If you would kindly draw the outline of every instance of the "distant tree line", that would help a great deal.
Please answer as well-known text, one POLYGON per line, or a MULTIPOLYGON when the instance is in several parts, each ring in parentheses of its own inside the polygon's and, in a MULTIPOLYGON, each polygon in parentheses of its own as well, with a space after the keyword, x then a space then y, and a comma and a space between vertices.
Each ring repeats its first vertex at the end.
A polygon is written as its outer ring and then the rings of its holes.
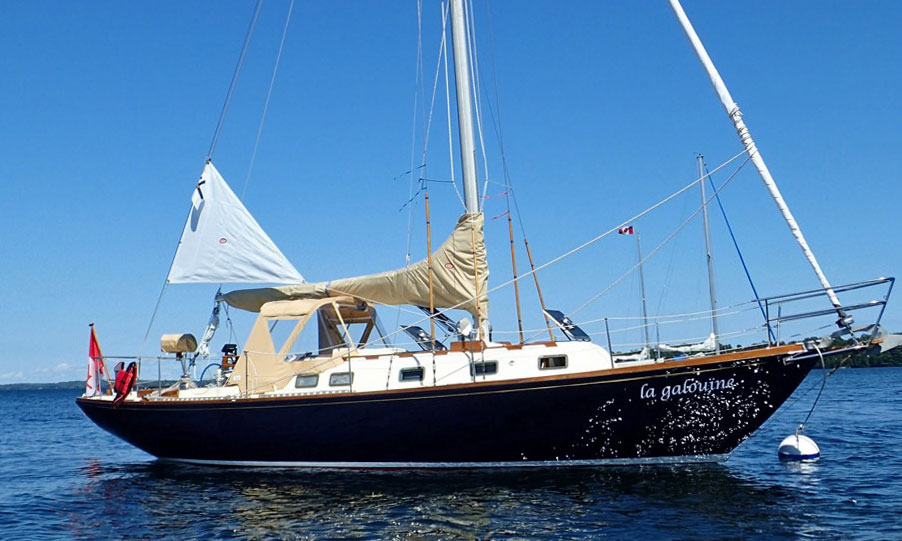
MULTIPOLYGON (((24 383, 0 384, 0 391, 56 390, 81 390, 83 393, 86 385, 84 380, 75 380, 53 383, 24 383)), ((158 388, 159 384, 158 380, 146 381, 138 381, 138 387, 158 388)), ((175 380, 163 380, 161 385, 165 388, 175 383, 175 380)), ((104 393, 108 388, 107 382, 101 381, 101 388, 104 393)))
MULTIPOLYGON (((841 355, 829 357, 825 359, 825 363, 828 368, 832 368, 837 366, 841 363, 845 366, 858 368, 873 367, 881 367, 902 366, 902 346, 888 351, 877 354, 869 355, 864 352, 856 354, 846 360, 846 356, 841 355)), ((841 347, 850 344, 851 340, 837 339, 831 344, 831 348, 841 347)), ((870 339, 869 335, 865 335, 860 338, 863 342, 870 339)))
MULTIPOLYGON (((863 353, 856 354, 846 361, 844 365, 858 368, 873 367, 902 366, 902 346, 889 351, 875 355, 867 355, 863 353)), ((837 356, 826 359, 826 366, 833 367, 839 364, 843 360, 844 356, 837 356)))

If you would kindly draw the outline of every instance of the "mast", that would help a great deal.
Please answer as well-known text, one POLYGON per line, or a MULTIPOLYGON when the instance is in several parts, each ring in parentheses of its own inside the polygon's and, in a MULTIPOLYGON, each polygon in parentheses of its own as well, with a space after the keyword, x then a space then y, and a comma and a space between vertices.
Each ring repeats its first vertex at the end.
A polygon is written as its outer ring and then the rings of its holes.
POLYGON ((838 326, 848 327, 851 323, 842 309, 842 306, 833 289, 820 267, 801 230, 781 194, 752 138, 750 133, 742 118, 742 114, 738 106, 734 101, 678 0, 670 0, 670 4, 708 75, 725 109, 762 180, 770 193, 788 226, 818 278, 828 297, 839 315, 838 326))
POLYGON ((707 180, 704 173, 704 164, 703 157, 700 153, 697 158, 700 191, 702 203, 702 210, 705 240, 706 259, 708 274, 712 326, 715 342, 715 352, 719 354, 720 350, 718 324, 716 312, 716 300, 713 261, 707 207, 706 189, 705 185, 707 180))
POLYGON ((466 21, 464 14, 464 0, 450 0, 453 50, 459 133, 461 162, 463 174, 464 194, 466 210, 467 214, 474 214, 480 212, 476 173, 475 147, 471 105, 469 60, 466 21))
POLYGON ((641 234, 637 231, 636 233, 639 268, 639 273, 641 293, 641 303, 643 322, 643 326, 645 342, 645 348, 650 350, 649 329, 646 302, 646 298, 642 260, 641 243, 641 234))

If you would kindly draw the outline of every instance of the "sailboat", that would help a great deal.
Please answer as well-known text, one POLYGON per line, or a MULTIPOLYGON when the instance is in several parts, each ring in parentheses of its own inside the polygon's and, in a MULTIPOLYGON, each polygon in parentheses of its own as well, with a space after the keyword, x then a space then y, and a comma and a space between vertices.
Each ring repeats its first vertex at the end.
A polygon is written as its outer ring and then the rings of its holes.
MULTIPOLYGON (((167 388, 119 388, 113 393, 80 396, 75 402, 96 425, 162 460, 209 465, 352 468, 450 468, 560 466, 723 461, 786 401, 812 369, 827 357, 889 346, 876 325, 854 327, 851 311, 867 308, 882 311, 890 293, 874 304, 843 305, 837 295, 871 286, 893 286, 891 277, 842 287, 829 284, 778 190, 736 106, 678 1, 670 3, 709 75, 739 135, 749 160, 754 164, 823 286, 817 290, 755 300, 765 313, 766 344, 722 352, 715 335, 701 347, 675 348, 686 354, 677 359, 651 357, 617 358, 611 348, 596 343, 568 316, 541 303, 549 339, 514 342, 494 340, 489 320, 489 272, 476 177, 466 0, 450 0, 450 11, 465 210, 446 240, 423 260, 391 272, 307 283, 250 214, 210 160, 204 166, 167 282, 270 283, 286 285, 219 292, 214 313, 200 343, 190 334, 163 335, 161 348, 185 365, 181 381, 167 388), (198 385, 187 368, 190 361, 208 350, 222 304, 257 315, 245 344, 226 344, 213 384, 198 385), (769 331, 781 318, 836 317, 837 335, 848 338, 835 348, 826 340, 779 341, 769 331), (386 333, 376 313, 381 306, 410 306, 423 310, 423 322, 386 333), (768 308, 811 297, 828 301, 830 306, 807 313, 772 314, 768 308), (296 342, 304 329, 316 327, 319 347, 310 352, 296 352, 296 342), (389 337, 403 331, 415 341, 413 350, 395 346, 389 337), (449 310, 463 310, 469 315, 455 322, 448 315, 449 310), (435 327, 441 327, 452 339, 438 340, 435 327), (289 334, 276 336, 275 325, 289 334)), ((152 371, 146 360, 137 359, 139 373, 152 371)))

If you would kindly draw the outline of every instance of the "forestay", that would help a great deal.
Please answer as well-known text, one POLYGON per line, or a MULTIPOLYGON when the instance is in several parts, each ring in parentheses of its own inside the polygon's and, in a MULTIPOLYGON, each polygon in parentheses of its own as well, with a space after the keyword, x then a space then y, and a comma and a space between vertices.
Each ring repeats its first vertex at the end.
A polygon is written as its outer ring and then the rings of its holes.
POLYGON ((304 279, 263 230, 212 164, 208 162, 192 196, 192 207, 186 223, 167 279, 167 283, 303 283, 304 279))

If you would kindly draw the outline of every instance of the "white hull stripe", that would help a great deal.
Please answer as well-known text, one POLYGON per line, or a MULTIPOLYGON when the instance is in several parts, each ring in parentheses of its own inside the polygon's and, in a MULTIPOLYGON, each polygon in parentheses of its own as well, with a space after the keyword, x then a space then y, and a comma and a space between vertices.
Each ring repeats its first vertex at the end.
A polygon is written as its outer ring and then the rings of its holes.
POLYGON ((215 466, 274 468, 354 469, 457 469, 502 468, 541 468, 636 465, 707 463, 723 463, 731 456, 727 454, 712 454, 710 455, 691 455, 671 457, 623 458, 605 459, 530 461, 467 462, 329 462, 307 461, 263 461, 190 459, 178 458, 161 458, 160 461, 215 466))

